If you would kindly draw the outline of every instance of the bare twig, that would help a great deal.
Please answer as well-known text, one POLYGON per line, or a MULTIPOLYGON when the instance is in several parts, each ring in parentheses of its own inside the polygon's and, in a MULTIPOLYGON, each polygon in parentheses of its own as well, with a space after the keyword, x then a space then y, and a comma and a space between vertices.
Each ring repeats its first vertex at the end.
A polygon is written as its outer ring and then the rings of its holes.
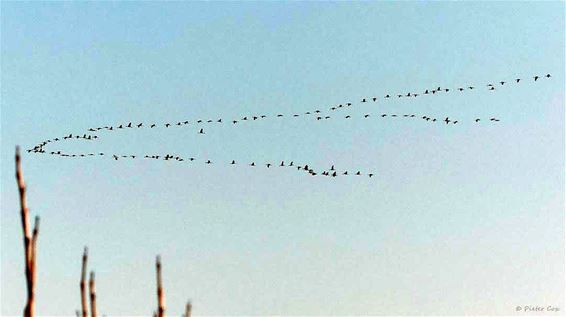
POLYGON ((86 276, 87 268, 88 252, 88 248, 85 246, 83 253, 82 259, 82 263, 81 278, 80 282, 81 304, 81 309, 82 307, 81 316, 83 317, 87 317, 88 313, 86 289, 86 276))
POLYGON ((25 259, 25 271, 27 291, 27 302, 24 311, 24 317, 30 317, 34 316, 35 310, 35 293, 36 243, 39 230, 39 217, 35 218, 33 233, 30 231, 29 216, 29 211, 26 200, 26 188, 21 167, 21 160, 19 147, 16 147, 16 153, 15 157, 16 165, 16 176, 19 192, 21 210, 20 211, 22 228, 24 237, 23 236, 25 259))
POLYGON ((192 305, 190 299, 186 304, 184 317, 191 317, 192 305))
POLYGON ((164 317, 165 309, 165 301, 163 291, 161 273, 161 261, 160 256, 156 256, 156 266, 157 288, 157 296, 158 304, 157 317, 164 317))
POLYGON ((95 282, 95 275, 91 270, 89 283, 90 301, 91 317, 97 317, 96 305, 96 301, 95 282))

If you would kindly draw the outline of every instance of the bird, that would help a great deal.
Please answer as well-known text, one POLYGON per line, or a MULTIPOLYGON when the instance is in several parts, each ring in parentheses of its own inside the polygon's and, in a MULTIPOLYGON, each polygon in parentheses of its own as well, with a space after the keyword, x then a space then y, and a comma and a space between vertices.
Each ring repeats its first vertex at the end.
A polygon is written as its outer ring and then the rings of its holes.
POLYGON ((200 120, 197 120, 197 123, 202 123, 202 120, 198 119, 200 120))
POLYGON ((156 124, 153 124, 149 127, 152 128, 156 127, 156 124))
POLYGON ((388 115, 386 114, 382 114, 381 117, 386 117, 388 115))
POLYGON ((218 123, 222 123, 222 119, 221 118, 217 120, 218 123))
POLYGON ((289 166, 293 166, 294 162, 292 160, 289 165, 289 166))
POLYGON ((400 94, 397 95, 399 99, 400 98, 403 96, 400 94))
POLYGON ((536 81, 541 77, 537 76, 532 77, 534 78, 534 81, 536 81))
POLYGON ((206 123, 211 123, 213 121, 210 119, 206 121, 208 122, 206 123))
POLYGON ((425 90, 424 94, 429 94, 428 88, 427 90, 425 90))
POLYGON ((364 103, 366 102, 366 98, 363 98, 361 102, 364 103))
POLYGON ((475 88, 476 87, 471 86, 467 87, 471 90, 475 88))
POLYGON ((284 164, 284 160, 283 162, 282 160, 279 166, 284 167, 282 166, 286 166, 284 164))
POLYGON ((205 134, 204 130, 203 129, 202 127, 198 133, 201 134, 205 134))
POLYGON ((492 86, 489 90, 493 90, 491 91, 495 90, 495 87, 492 86))
POLYGON ((165 127, 169 127, 171 124, 170 123, 166 123, 165 126, 165 127))
POLYGON ((304 168, 304 170, 309 170, 308 165, 305 165, 304 168))
POLYGON ((444 121, 446 122, 447 125, 450 121, 448 117, 446 117, 444 121))
POLYGON ((296 117, 300 116, 297 114, 292 115, 295 117, 296 117))
POLYGON ((130 121, 129 124, 127 126, 128 128, 132 128, 132 124, 130 121))
POLYGON ((337 175, 336 171, 334 171, 331 175, 332 177, 336 177, 337 175))
POLYGON ((373 173, 369 173, 368 175, 370 178, 375 175, 373 173))
POLYGON ((503 85, 507 82, 503 81, 498 82, 502 85, 503 85))
POLYGON ((343 175, 348 175, 348 171, 344 171, 343 175))
POLYGON ((231 160, 233 161, 229 164, 234 165, 236 164, 235 160, 231 160))
POLYGON ((239 121, 236 120, 231 121, 234 123, 232 124, 235 124, 239 121))
POLYGON ((549 78, 552 76, 549 74, 548 74, 544 77, 549 78))
POLYGON ((247 120, 247 116, 246 116, 241 119, 241 120, 246 121, 247 120))
POLYGON ((332 171, 336 170, 335 169, 333 164, 330 169, 332 171))
POLYGON ((459 121, 456 120, 452 122, 454 123, 452 124, 455 124, 459 121))
POLYGON ((383 98, 390 98, 390 95, 388 94, 383 98))
POLYGON ((348 107, 352 105, 353 104, 349 102, 346 104, 348 107))
POLYGON ((479 122, 481 120, 478 118, 474 120, 476 121, 474 122, 479 122))
POLYGON ((124 126, 120 125, 116 128, 121 129, 123 129, 123 127, 124 126))
POLYGON ((113 155, 113 158, 116 160, 118 160, 118 156, 117 155, 113 155))
POLYGON ((449 92, 451 90, 447 88, 446 87, 445 92, 449 92))
POLYGON ((270 168, 271 164, 272 163, 268 163, 266 164, 267 168, 270 168))
POLYGON ((209 160, 208 160, 204 163, 209 164, 213 163, 209 160))
POLYGON ((464 89, 465 88, 460 88, 462 87, 458 88, 459 91, 463 91, 464 89))
POLYGON ((140 123, 136 126, 139 128, 142 127, 142 123, 140 123))
POLYGON ((521 79, 520 78, 516 78, 518 79, 515 79, 516 83, 519 83, 521 79))
POLYGON ((370 115, 369 114, 365 114, 364 117, 364 118, 368 118, 370 115))
POLYGON ((372 99, 375 103, 377 101, 377 97, 373 97, 372 99))
POLYGON ((320 120, 323 118, 319 116, 315 119, 320 120))
POLYGON ((354 175, 359 175, 357 176, 361 175, 361 172, 360 171, 356 171, 358 172, 354 175))
POLYGON ((255 166, 255 162, 253 162, 249 165, 251 166, 255 166))
POLYGON ((185 125, 190 123, 188 122, 190 121, 184 121, 183 124, 185 124, 185 125))
POLYGON ((282 114, 278 114, 277 117, 283 117, 283 115, 282 114))
POLYGON ((350 115, 346 115, 348 116, 345 116, 345 118, 350 118, 350 115))

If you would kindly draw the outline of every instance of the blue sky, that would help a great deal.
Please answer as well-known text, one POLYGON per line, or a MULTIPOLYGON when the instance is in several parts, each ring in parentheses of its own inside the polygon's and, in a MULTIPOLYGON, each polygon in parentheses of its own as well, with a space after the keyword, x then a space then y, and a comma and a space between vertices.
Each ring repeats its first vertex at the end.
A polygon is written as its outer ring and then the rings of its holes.
POLYGON ((162 122, 216 118, 238 118, 244 115, 302 112, 375 95, 474 84, 482 90, 359 105, 341 113, 359 117, 365 113, 409 113, 462 119, 459 125, 430 124, 421 120, 338 119, 318 122, 304 118, 260 121, 244 125, 219 125, 200 137, 194 128, 128 131, 101 136, 99 142, 62 142, 59 150, 133 154, 166 153, 214 160, 213 166, 102 158, 64 159, 47 155, 24 155, 24 171, 29 187, 29 206, 43 220, 38 245, 38 313, 42 315, 71 315, 80 305, 78 285, 82 247, 87 244, 91 251, 90 268, 96 271, 99 311, 105 315, 149 314, 155 309, 154 256, 162 254, 168 314, 180 314, 187 299, 193 300, 195 315, 291 314, 515 314, 515 306, 534 305, 564 307, 564 2, 494 3, 415 2, 345 3, 129 3, 28 3, 2 2, 1 61, 1 292, 1 315, 20 315, 25 299, 22 243, 13 166, 14 145, 30 147, 45 139, 83 131, 94 126, 136 122, 162 122), (284 169, 232 167, 222 163, 234 159, 239 162, 295 160, 326 168, 333 164, 345 169, 375 172, 375 178, 335 178, 311 177, 284 169), (526 81, 488 92, 485 83, 522 77, 526 81), (498 124, 473 124, 476 117, 502 119, 498 124), (554 77, 534 83, 531 77, 548 73, 554 77))

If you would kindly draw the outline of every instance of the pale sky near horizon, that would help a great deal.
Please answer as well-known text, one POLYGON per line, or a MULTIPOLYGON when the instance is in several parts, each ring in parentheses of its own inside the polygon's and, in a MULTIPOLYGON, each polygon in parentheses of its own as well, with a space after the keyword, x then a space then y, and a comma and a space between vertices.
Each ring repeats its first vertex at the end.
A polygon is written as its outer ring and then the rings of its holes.
POLYGON ((71 315, 80 307, 79 286, 81 252, 86 244, 90 250, 89 269, 96 271, 99 314, 112 315, 149 315, 156 309, 154 255, 162 255, 167 314, 180 315, 188 298, 194 303, 194 315, 471 315, 525 315, 516 306, 557 306, 564 314, 564 239, 565 3, 558 2, 398 2, 329 3, 299 2, 264 3, 112 2, 1 2, 1 278, 0 315, 21 315, 25 300, 23 251, 13 156, 17 143, 26 149, 46 139, 84 131, 91 127, 132 122, 172 122, 223 117, 230 119, 252 114, 301 113, 348 101, 356 102, 356 107, 331 113, 332 120, 286 119, 219 125, 198 136, 196 128, 127 130, 120 134, 101 133, 98 142, 67 142, 47 149, 132 154, 171 153, 201 160, 193 165, 143 160, 113 160, 108 157, 73 159, 24 153, 23 164, 31 213, 42 217, 38 244, 37 315, 71 315), (373 172, 375 177, 313 177, 287 169, 227 165, 231 159, 242 162, 304 161, 316 166, 373 172), (359 104, 360 97, 474 84, 477 90, 359 104), (378 119, 378 113, 411 113, 460 119, 459 125, 434 124, 418 119, 378 119), (508 82, 491 93, 485 85, 503 80, 508 82), (500 122, 473 122, 479 118, 500 118, 500 122), (553 74, 534 83, 532 75, 553 74), (212 159, 212 166, 202 165, 202 159, 212 159))

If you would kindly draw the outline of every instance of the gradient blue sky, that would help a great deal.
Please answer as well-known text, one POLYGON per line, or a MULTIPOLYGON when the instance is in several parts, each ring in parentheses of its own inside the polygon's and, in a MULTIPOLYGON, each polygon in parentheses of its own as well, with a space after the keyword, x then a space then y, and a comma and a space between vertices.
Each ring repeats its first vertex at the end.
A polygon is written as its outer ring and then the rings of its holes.
POLYGON ((376 178, 312 178, 288 170, 193 166, 151 161, 115 161, 105 158, 75 160, 24 154, 24 172, 29 188, 30 211, 43 219, 38 245, 37 311, 41 315, 71 315, 79 306, 80 257, 84 244, 91 249, 89 267, 97 272, 98 303, 101 314, 150 314, 155 308, 154 256, 162 254, 168 314, 180 314, 187 299, 193 299, 195 315, 324 314, 515 314, 515 306, 534 305, 564 307, 564 114, 565 23, 563 2, 487 3, 422 2, 338 3, 146 3, 1 2, 1 315, 20 315, 25 301, 22 243, 13 166, 14 145, 27 148, 43 140, 99 125, 240 116, 245 114, 305 111, 376 94, 473 84, 553 73, 551 81, 527 82, 493 92, 479 91, 366 105, 348 112, 356 116, 369 111, 425 114, 458 118, 468 123, 452 126, 426 124, 422 121, 330 120, 320 124, 307 120, 262 121, 255 124, 217 127, 200 138, 193 129, 132 132, 110 135, 92 143, 61 143, 61 150, 144 154, 166 152, 225 161, 300 161, 374 171, 376 178), (500 117, 500 124, 472 125, 473 118, 500 117))

